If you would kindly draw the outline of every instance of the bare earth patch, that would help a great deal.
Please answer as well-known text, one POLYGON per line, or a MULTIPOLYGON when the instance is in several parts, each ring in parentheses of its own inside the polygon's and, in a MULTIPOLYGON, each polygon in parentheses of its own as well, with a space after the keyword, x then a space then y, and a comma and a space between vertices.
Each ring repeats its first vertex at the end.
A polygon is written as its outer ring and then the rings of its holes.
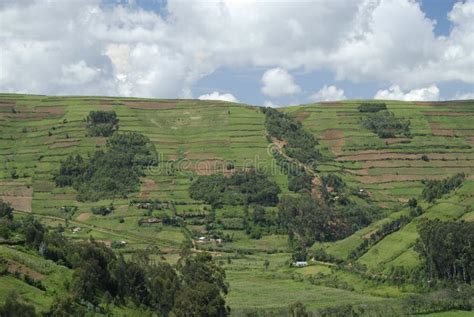
POLYGON ((455 136, 455 134, 453 130, 449 129, 445 129, 441 127, 441 124, 432 122, 430 124, 433 136, 455 136))
POLYGON ((176 107, 176 102, 165 101, 159 102, 139 101, 125 101, 124 104, 130 108, 135 109, 151 110, 156 109, 172 109, 176 107))
POLYGON ((145 178, 143 181, 142 186, 140 193, 140 198, 148 198, 151 192, 157 189, 156 183, 154 180, 145 178))
POLYGON ((342 153, 342 148, 345 144, 345 140, 343 131, 336 129, 330 129, 325 131, 322 138, 326 143, 328 143, 330 151, 334 153, 336 155, 338 155, 342 153))
POLYGON ((32 197, 33 191, 31 187, 29 188, 25 186, 18 186, 18 187, 5 192, 0 195, 0 199, 11 204, 12 208, 19 211, 30 212, 32 211, 31 204, 32 206, 32 197))
POLYGON ((82 213, 77 217, 76 218, 77 221, 81 221, 82 222, 86 221, 91 217, 91 213, 89 212, 85 212, 87 213, 82 213))
POLYGON ((28 276, 33 279, 36 280, 43 280, 45 276, 42 274, 26 266, 11 260, 8 260, 7 264, 8 266, 8 270, 12 275, 16 272, 20 273, 20 274, 28 276))
POLYGON ((310 116, 311 113, 307 111, 302 111, 297 114, 296 119, 301 122, 305 119, 310 116))

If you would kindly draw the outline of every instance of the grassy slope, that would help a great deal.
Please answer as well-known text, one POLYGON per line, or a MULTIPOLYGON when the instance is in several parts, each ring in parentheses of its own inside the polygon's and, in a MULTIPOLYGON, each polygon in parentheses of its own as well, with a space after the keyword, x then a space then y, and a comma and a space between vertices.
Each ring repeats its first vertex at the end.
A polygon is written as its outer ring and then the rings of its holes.
MULTIPOLYGON (((85 118, 90 110, 115 110, 120 118, 120 131, 138 131, 148 136, 154 143, 164 162, 164 168, 147 170, 141 191, 129 197, 156 198, 177 202, 176 212, 206 213, 206 206, 190 199, 187 190, 193 175, 223 170, 228 160, 234 160, 238 169, 256 165, 267 168, 283 189, 287 187, 286 178, 275 169, 275 162, 268 156, 263 114, 256 108, 230 103, 188 100, 156 100, 86 97, 55 97, 12 95, 0 95, 0 155, 3 165, 0 169, 0 196, 12 202, 16 209, 32 213, 51 225, 65 224, 64 218, 69 217, 69 227, 80 227, 78 234, 66 229, 66 234, 75 239, 94 238, 105 241, 122 240, 128 241, 127 254, 150 245, 158 246, 168 261, 176 261, 179 246, 190 232, 167 226, 138 227, 137 220, 143 216, 143 211, 129 205, 127 199, 115 199, 116 212, 104 217, 90 215, 90 207, 111 202, 81 203, 76 201, 74 190, 67 188, 55 188, 51 177, 64 157, 72 153, 87 154, 104 145, 104 139, 85 137, 85 118), (78 206, 78 211, 68 216, 61 210, 61 206, 78 206), (15 168, 21 177, 12 180, 11 172, 15 168), (181 170, 175 164, 182 160, 181 170), (120 217, 125 219, 124 223, 117 222, 120 217)), ((471 147, 474 137, 472 124, 473 103, 412 104, 391 102, 388 107, 399 116, 411 119, 414 137, 409 144, 393 139, 388 143, 360 126, 360 115, 357 111, 357 101, 292 107, 284 110, 295 115, 321 141, 320 149, 330 160, 320 165, 321 173, 338 172, 353 188, 364 188, 370 192, 373 200, 390 212, 411 197, 420 195, 423 178, 442 178, 461 171, 473 175, 474 152, 471 147), (419 158, 426 153, 430 159, 427 163, 419 158)), ((341 298, 350 303, 377 302, 387 296, 398 297, 403 293, 396 287, 371 284, 351 274, 338 272, 338 278, 354 285, 354 291, 312 285, 307 282, 299 282, 294 274, 310 275, 320 271, 330 274, 329 268, 319 263, 297 271, 288 268, 289 256, 285 236, 266 236, 260 240, 250 240, 241 230, 225 230, 234 237, 234 242, 225 244, 226 248, 234 250, 243 249, 253 251, 254 255, 216 254, 226 260, 228 255, 235 257, 231 264, 225 264, 231 289, 227 299, 236 314, 249 306, 282 309, 298 298, 313 308, 339 303, 341 298), (263 270, 263 261, 269 258, 270 266, 268 271, 263 270), (270 250, 280 250, 275 255, 265 254, 270 250)), ((401 231, 388 236, 358 260, 370 267, 397 265, 414 266, 418 261, 411 247, 416 236, 415 227, 418 218, 401 231)), ((461 189, 431 206, 424 206, 428 211, 421 217, 438 217, 474 220, 473 212, 467 209, 473 205, 473 181, 469 180, 461 189)), ((330 253, 344 258, 362 241, 362 237, 391 219, 409 211, 403 209, 343 240, 326 246, 330 253)), ((11 276, 1 277, 0 300, 11 288, 20 289, 23 295, 45 310, 53 296, 48 291, 41 302, 36 303, 40 291, 11 276)), ((44 260, 11 247, 1 246, 0 255, 32 267, 48 265, 44 260)), ((55 273, 65 269, 56 265, 46 276, 44 283, 48 290, 60 288, 55 273)), ((217 219, 239 218, 243 211, 239 208, 227 206, 218 212, 217 219)), ((203 227, 188 225, 188 230, 203 231, 203 227)), ((174 212, 170 210, 155 211, 155 215, 174 212)))
POLYGON ((334 161, 321 164, 320 169, 323 173, 328 171, 337 172, 350 184, 356 188, 363 188, 369 192, 372 199, 382 207, 394 210, 388 217, 372 224, 341 241, 324 245, 329 253, 344 259, 367 237, 385 223, 409 213, 408 209, 397 209, 400 205, 412 197, 418 197, 422 189, 421 179, 439 179, 461 172, 471 175, 461 188, 430 205, 422 204, 426 212, 399 231, 389 235, 374 246, 357 261, 371 268, 387 270, 392 266, 402 266, 410 268, 418 264, 418 258, 412 247, 417 237, 416 224, 423 218, 458 219, 473 220, 472 211, 474 204, 474 152, 472 148, 474 137, 474 129, 472 122, 474 115, 474 102, 413 103, 401 102, 387 102, 388 109, 400 117, 410 119, 413 138, 409 140, 403 138, 382 140, 369 131, 362 128, 360 122, 364 115, 358 112, 357 107, 360 103, 354 101, 293 107, 286 110, 292 113, 321 140, 321 149, 332 154, 334 161), (421 155, 428 155, 429 161, 422 160, 421 155))

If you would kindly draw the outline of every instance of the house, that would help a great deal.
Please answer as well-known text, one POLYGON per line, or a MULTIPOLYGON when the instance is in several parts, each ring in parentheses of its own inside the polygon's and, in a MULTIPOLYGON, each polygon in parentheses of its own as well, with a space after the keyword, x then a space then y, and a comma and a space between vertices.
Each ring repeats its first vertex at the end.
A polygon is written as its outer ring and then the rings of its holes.
POLYGON ((81 229, 80 227, 74 227, 71 229, 72 233, 76 233, 82 230, 81 229))
POLYGON ((203 236, 199 237, 198 240, 199 242, 203 242, 207 241, 207 238, 203 236))
POLYGON ((293 266, 298 267, 304 267, 308 265, 308 262, 306 261, 297 261, 293 263, 293 266))

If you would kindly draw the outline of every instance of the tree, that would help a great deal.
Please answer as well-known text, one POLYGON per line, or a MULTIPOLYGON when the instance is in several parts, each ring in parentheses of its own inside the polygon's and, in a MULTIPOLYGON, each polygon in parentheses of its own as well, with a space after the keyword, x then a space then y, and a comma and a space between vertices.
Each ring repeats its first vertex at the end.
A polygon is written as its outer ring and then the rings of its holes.
POLYGON ((0 200, 0 219, 4 219, 11 220, 13 219, 13 209, 10 204, 5 202, 2 200, 0 200))
POLYGON ((217 317, 226 316, 230 313, 225 305, 225 301, 223 295, 227 294, 228 287, 225 281, 225 271, 215 263, 210 254, 206 253, 200 253, 195 256, 190 256, 180 259, 178 264, 182 279, 182 285, 176 296, 173 312, 178 316, 215 316, 217 317))
POLYGON ((37 316, 35 309, 33 305, 22 302, 19 298, 17 293, 12 292, 7 295, 4 305, 0 307, 0 316, 5 317, 15 317, 19 316, 26 317, 33 317, 37 316))

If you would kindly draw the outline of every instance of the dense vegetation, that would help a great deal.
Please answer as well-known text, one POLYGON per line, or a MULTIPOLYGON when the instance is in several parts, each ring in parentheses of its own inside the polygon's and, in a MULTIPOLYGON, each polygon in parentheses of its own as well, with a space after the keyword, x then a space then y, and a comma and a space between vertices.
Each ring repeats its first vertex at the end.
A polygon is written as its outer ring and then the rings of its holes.
POLYGON ((230 177, 226 177, 220 174, 216 174, 204 176, 199 176, 198 179, 191 184, 189 191, 191 198, 204 201, 216 207, 220 207, 224 204, 235 205, 258 204, 268 206, 275 206, 278 202, 278 196, 280 189, 274 181, 269 180, 266 175, 253 171, 248 172, 239 172, 233 173, 230 177))
POLYGON ((359 229, 368 225, 377 215, 376 208, 362 208, 354 204, 331 206, 322 200, 307 194, 296 197, 288 196, 283 197, 278 207, 278 220, 281 226, 288 230, 289 235, 294 237, 304 245, 308 246, 312 245, 315 241, 333 241, 344 238, 359 229))
POLYGON ((265 115, 265 126, 269 137, 285 142, 284 150, 288 156, 304 164, 307 164, 315 168, 317 162, 321 157, 320 153, 314 148, 318 143, 312 134, 304 129, 301 124, 289 116, 272 108, 261 108, 265 115))
POLYGON ((438 278, 466 283, 471 283, 474 277, 474 223, 470 222, 443 221, 437 220, 427 220, 418 224, 419 239, 415 248, 422 258, 424 266, 431 278, 438 278))
POLYGON ((154 148, 149 142, 148 138, 138 133, 115 133, 107 140, 106 150, 97 150, 93 155, 86 159, 79 155, 71 155, 61 163, 59 171, 54 178, 56 185, 62 187, 67 186, 71 186, 78 191, 77 199, 81 201, 95 201, 103 198, 119 196, 125 197, 129 193, 138 190, 140 182, 139 177, 143 175, 143 167, 147 164, 153 164, 155 162, 156 153, 154 148))
MULTIPOLYGON (((108 304, 125 305, 131 302, 161 316, 168 316, 171 312, 176 316, 226 316, 228 312, 224 297, 228 288, 225 282, 225 271, 206 253, 199 253, 194 256, 187 252, 183 253, 175 268, 165 262, 156 262, 151 260, 152 250, 145 250, 134 255, 131 260, 125 260, 123 256, 115 254, 111 249, 93 239, 89 241, 72 242, 56 231, 50 231, 30 215, 20 223, 14 223, 15 230, 24 237, 26 246, 45 258, 74 270, 72 281, 66 282, 68 294, 62 294, 55 299, 48 314, 50 316, 63 316, 67 315, 82 316, 89 312, 107 313, 108 304)), ((0 308, 3 312, 1 316, 13 316, 21 311, 27 316, 34 316, 34 309, 19 302, 12 296, 7 301, 4 306, 0 308)), ((11 223, 16 222, 6 216, 11 223)))
POLYGON ((86 119, 87 123, 88 135, 94 137, 107 137, 111 135, 118 130, 118 125, 119 119, 114 111, 91 111, 86 119))
POLYGON ((382 110, 387 110, 386 104, 384 103, 362 103, 358 108, 359 112, 363 113, 368 112, 375 113, 373 112, 378 112, 382 110))
POLYGON ((373 113, 369 114, 362 122, 363 126, 377 134, 381 138, 392 138, 401 135, 407 137, 411 137, 410 128, 410 121, 397 118, 392 112, 386 111, 380 111, 373 113))
POLYGON ((461 185, 465 178, 465 173, 460 173, 451 177, 441 180, 427 180, 423 182, 425 186, 422 192, 422 197, 429 202, 431 202, 445 194, 446 194, 455 189, 461 185))

